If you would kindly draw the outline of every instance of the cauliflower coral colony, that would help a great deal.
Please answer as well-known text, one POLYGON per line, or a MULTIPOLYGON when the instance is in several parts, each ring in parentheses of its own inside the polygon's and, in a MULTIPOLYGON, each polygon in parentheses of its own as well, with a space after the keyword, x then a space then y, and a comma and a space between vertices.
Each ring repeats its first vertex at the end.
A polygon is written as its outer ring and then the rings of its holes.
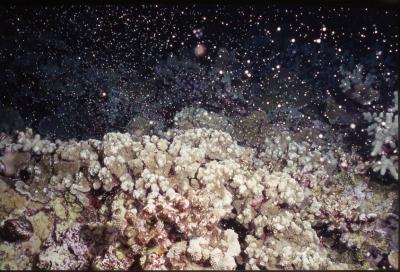
MULTIPOLYGON (((131 100, 119 97, 119 91, 100 92, 102 97, 109 96, 109 100, 100 105, 103 116, 114 115, 104 121, 122 122, 118 109, 137 102, 138 113, 123 112, 129 119, 124 128, 110 130, 99 137, 81 137, 61 140, 36 131, 47 127, 42 124, 12 131, 13 123, 0 136, 0 269, 85 270, 236 270, 323 270, 398 269, 399 258, 398 151, 398 93, 391 84, 378 86, 379 78, 365 71, 362 65, 337 68, 339 95, 358 106, 358 116, 340 104, 331 91, 317 98, 323 102, 323 119, 311 114, 308 105, 313 98, 304 94, 292 100, 294 91, 286 83, 304 82, 274 63, 273 72, 278 72, 265 81, 263 96, 256 98, 246 96, 253 87, 247 80, 253 76, 247 69, 244 82, 234 78, 236 63, 227 49, 218 49, 218 57, 214 68, 209 70, 191 60, 170 59, 155 68, 163 84, 155 86, 146 81, 152 92, 138 94, 131 100), (363 126, 365 146, 349 144, 349 135, 363 126), (383 104, 377 88, 392 87, 383 104), (192 88, 189 103, 187 89, 192 88), (199 99, 205 103, 191 103, 199 99)), ((97 95, 76 83, 83 74, 87 84, 94 84, 90 76, 99 75, 94 67, 82 73, 77 71, 86 67, 73 67, 73 79, 81 91, 79 98, 97 95)), ((73 106, 75 100, 68 95, 75 92, 58 82, 57 92, 73 106)), ((19 114, 9 109, 0 118, 9 119, 19 114)), ((313 55, 319 48, 293 48, 313 55)), ((207 52, 204 46, 194 52, 201 57, 207 52)), ((295 88, 315 87, 322 90, 322 86, 311 86, 302 83, 295 88)), ((65 66, 78 59, 65 57, 65 66)), ((57 120, 69 115, 72 111, 57 115, 57 120)), ((197 29, 194 33, 199 40, 201 31, 197 29)), ((43 84, 52 84, 46 76, 43 84)), ((270 31, 281 32, 280 26, 270 31)), ((48 125, 51 117, 44 117, 48 125)), ((289 41, 295 47, 295 38, 289 41)), ((321 39, 315 41, 318 47, 321 39)))

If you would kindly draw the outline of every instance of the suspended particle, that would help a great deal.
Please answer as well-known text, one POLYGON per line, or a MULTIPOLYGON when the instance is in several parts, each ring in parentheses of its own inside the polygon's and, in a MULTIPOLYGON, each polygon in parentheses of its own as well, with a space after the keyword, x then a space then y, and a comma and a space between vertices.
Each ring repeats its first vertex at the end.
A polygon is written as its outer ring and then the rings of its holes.
POLYGON ((193 35, 194 34, 196 38, 200 39, 203 35, 203 30, 199 28, 198 29, 194 29, 193 31, 193 35))
POLYGON ((201 57, 204 56, 204 55, 206 51, 206 47, 204 45, 200 44, 199 44, 195 47, 194 52, 197 57, 201 57))

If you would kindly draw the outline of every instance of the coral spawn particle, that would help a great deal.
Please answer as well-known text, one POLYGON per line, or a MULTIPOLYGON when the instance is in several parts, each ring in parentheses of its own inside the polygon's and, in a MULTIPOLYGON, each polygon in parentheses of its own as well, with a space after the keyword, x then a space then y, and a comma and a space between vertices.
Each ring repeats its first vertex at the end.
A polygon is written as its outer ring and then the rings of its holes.
POLYGON ((33 235, 33 228, 31 222, 27 219, 25 217, 21 216, 21 217, 5 220, 1 229, 1 235, 4 240, 11 242, 15 242, 27 240, 33 235))

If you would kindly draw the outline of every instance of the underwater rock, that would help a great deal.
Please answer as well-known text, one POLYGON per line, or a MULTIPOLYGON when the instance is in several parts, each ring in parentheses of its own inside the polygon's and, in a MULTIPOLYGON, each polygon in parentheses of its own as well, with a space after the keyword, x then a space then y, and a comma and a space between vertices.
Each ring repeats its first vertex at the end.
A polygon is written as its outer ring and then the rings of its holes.
POLYGON ((391 251, 388 257, 389 262, 392 267, 397 270, 399 267, 399 251, 391 251))
POLYGON ((217 130, 221 130, 231 134, 233 132, 233 128, 232 121, 227 117, 221 114, 220 114, 200 108, 186 107, 176 114, 174 118, 174 127, 185 130, 195 128, 208 128, 217 130))
POLYGON ((21 175, 15 182, 14 186, 17 192, 21 193, 20 194, 28 196, 30 200, 42 203, 46 203, 55 195, 50 189, 48 185, 51 172, 50 168, 47 167, 49 166, 46 162, 46 157, 43 162, 38 163, 34 161, 36 160, 31 160, 29 164, 25 170, 24 168, 24 173, 26 176, 22 177, 21 175))
POLYGON ((241 116, 236 119, 234 125, 234 130, 232 136, 238 141, 247 145, 252 146, 258 146, 263 143, 267 134, 269 129, 268 124, 270 120, 266 112, 262 111, 252 111, 249 115, 245 116, 241 116))
POLYGON ((23 167, 28 163, 31 157, 31 154, 27 152, 20 152, 16 153, 6 153, 2 156, 0 158, 0 174, 5 176, 8 177, 15 177, 21 169, 23 167))
POLYGON ((42 242, 46 240, 49 237, 53 230, 54 218, 51 216, 42 211, 41 211, 28 218, 32 225, 34 232, 34 233, 42 242))
POLYGON ((54 233, 56 237, 60 237, 67 229, 76 223, 81 216, 83 209, 81 205, 77 200, 75 196, 71 194, 66 194, 62 197, 58 197, 51 201, 48 205, 53 211, 56 217, 55 219, 58 224, 56 224, 54 233))
POLYGON ((34 209, 40 209, 44 206, 40 203, 31 201, 26 198, 27 197, 22 196, 17 192, 8 184, 0 178, 0 195, 5 197, 0 197, 0 221, 5 219, 11 214, 13 214, 20 210, 22 210, 27 207, 34 209))
POLYGON ((4 240, 11 242, 17 242, 27 240, 33 235, 33 229, 32 225, 30 221, 24 217, 18 217, 20 218, 9 219, 3 222, 0 230, 1 236, 4 240))
POLYGON ((84 231, 88 226, 88 225, 75 222, 63 230, 59 230, 56 236, 50 237, 48 239, 44 244, 44 249, 39 253, 37 266, 41 269, 53 270, 56 269, 88 269, 92 258, 93 258, 90 248, 86 243, 86 238, 84 235, 84 231))
POLYGON ((32 269, 32 262, 29 256, 26 256, 25 252, 19 248, 16 248, 14 243, 11 243, 3 242, 1 243, 0 244, 0 270, 27 270, 32 269))
POLYGON ((156 116, 159 118, 151 118, 145 115, 138 115, 131 119, 126 126, 125 129, 128 132, 132 135, 134 135, 138 137, 145 135, 150 135, 155 134, 163 129, 165 125, 162 121, 163 120, 161 116, 156 116))

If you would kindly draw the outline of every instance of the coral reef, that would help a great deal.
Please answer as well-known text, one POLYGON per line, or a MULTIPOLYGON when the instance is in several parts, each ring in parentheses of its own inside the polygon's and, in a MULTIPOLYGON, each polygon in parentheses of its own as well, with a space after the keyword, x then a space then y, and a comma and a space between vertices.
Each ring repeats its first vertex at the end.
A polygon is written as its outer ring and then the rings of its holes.
POLYGON ((1 9, 0 100, 0 270, 38 269, 43 270, 176 270, 180 269, 213 270, 261 269, 265 270, 398 269, 399 245, 398 161, 398 91, 398 27, 393 22, 399 13, 390 9, 366 9, 271 6, 260 9, 256 6, 240 7, 199 5, 185 6, 147 5, 125 6, 60 6, 27 8, 13 5, 1 9))
POLYGON ((76 269, 100 269, 98 270, 141 268, 150 269, 352 269, 393 267, 398 248, 394 235, 398 225, 398 209, 395 205, 397 197, 392 188, 377 186, 365 174, 369 164, 362 161, 354 150, 346 151, 339 141, 314 135, 319 131, 309 127, 294 132, 283 125, 268 124, 266 115, 261 110, 242 117, 242 122, 257 123, 256 129, 246 132, 237 130, 237 123, 227 117, 201 109, 187 108, 175 116, 175 128, 153 135, 109 132, 100 140, 50 142, 35 135, 29 129, 3 141, 2 158, 11 154, 29 154, 23 164, 17 162, 17 157, 7 157, 7 165, 16 165, 13 178, 2 175, 8 184, 4 183, 1 193, 13 196, 11 203, 1 203, 1 229, 10 235, 1 241, 0 260, 4 268, 76 269), (236 137, 247 143, 246 147, 238 144, 236 137), (29 202, 39 203, 35 206, 27 207, 29 202), (20 253, 28 247, 30 253, 20 253))

